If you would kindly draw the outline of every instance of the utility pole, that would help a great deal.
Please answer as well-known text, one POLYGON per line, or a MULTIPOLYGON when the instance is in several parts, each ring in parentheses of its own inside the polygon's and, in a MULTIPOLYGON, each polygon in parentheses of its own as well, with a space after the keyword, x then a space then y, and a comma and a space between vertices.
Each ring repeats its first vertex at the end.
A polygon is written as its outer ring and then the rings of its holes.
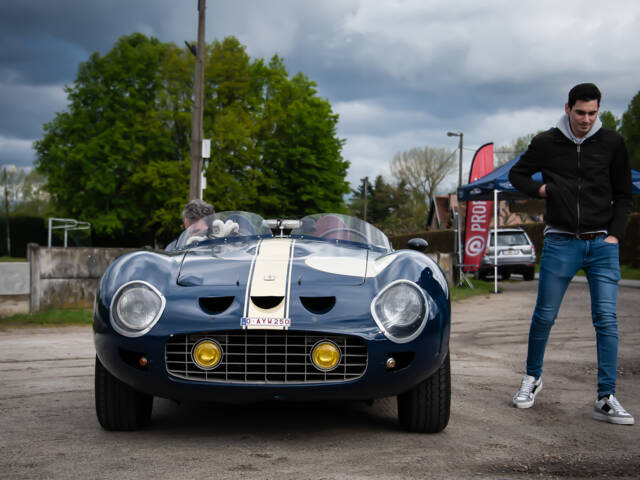
POLYGON ((206 0, 198 0, 198 28, 196 52, 196 62, 194 87, 195 85, 192 125, 191 160, 189 199, 201 199, 202 195, 201 186, 201 175, 203 162, 202 155, 203 125, 204 78, 205 47, 205 22, 206 0))
POLYGON ((6 166, 4 169, 4 179, 5 213, 5 224, 6 236, 7 256, 11 256, 10 232, 9 215, 9 210, 8 187, 8 176, 6 166))
POLYGON ((368 187, 368 177, 364 177, 364 178, 360 180, 363 182, 364 200, 363 217, 363 219, 366 223, 367 219, 367 207, 368 187))

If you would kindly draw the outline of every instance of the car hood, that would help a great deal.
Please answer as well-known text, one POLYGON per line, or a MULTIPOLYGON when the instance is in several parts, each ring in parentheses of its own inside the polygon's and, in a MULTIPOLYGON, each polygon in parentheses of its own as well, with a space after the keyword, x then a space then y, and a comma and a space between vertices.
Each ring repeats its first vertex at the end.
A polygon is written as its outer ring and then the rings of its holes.
POLYGON ((360 247, 306 239, 268 238, 209 245, 202 245, 187 251, 184 256, 177 280, 178 284, 184 286, 195 286, 252 285, 252 291, 258 291, 265 296, 288 287, 294 282, 300 285, 312 282, 320 287, 324 285, 338 286, 362 284, 366 277, 370 250, 360 247))

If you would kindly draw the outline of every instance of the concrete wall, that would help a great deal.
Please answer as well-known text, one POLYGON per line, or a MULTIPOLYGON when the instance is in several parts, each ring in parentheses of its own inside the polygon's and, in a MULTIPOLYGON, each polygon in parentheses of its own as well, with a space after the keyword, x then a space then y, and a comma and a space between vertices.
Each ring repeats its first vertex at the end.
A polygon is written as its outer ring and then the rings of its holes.
POLYGON ((14 315, 20 313, 29 313, 30 278, 30 267, 28 262, 0 262, 0 317, 5 317, 14 315))
POLYGON ((447 280, 449 287, 454 287, 454 255, 447 253, 437 253, 428 253, 427 255, 439 265, 443 271, 447 280))
MULTIPOLYGON (((28 245, 28 262, 12 263, 0 263, 0 316, 8 316, 18 313, 36 312, 50 308, 91 308, 100 279, 108 266, 119 256, 134 250, 125 248, 106 248, 76 247, 70 248, 56 247, 46 248, 33 243, 28 245)), ((428 255, 441 266, 450 285, 453 285, 453 263, 451 254, 432 253, 428 255)))
POLYGON ((30 279, 29 262, 0 262, 0 295, 28 295, 30 292, 30 279))
POLYGON ((30 312, 36 312, 50 308, 91 308, 100 279, 107 267, 118 257, 133 250, 129 248, 104 248, 82 247, 67 248, 59 247, 41 247, 36 244, 28 244, 28 254, 31 281, 30 290, 30 312))

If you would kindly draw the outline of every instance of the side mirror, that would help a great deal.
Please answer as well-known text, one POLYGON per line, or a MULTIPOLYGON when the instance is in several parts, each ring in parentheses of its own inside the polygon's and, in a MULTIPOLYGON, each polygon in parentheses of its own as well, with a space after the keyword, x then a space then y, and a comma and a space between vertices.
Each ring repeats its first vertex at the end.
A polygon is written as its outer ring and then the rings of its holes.
POLYGON ((421 238, 413 238, 408 241, 408 248, 416 251, 423 252, 427 249, 428 245, 428 243, 425 239, 421 238))

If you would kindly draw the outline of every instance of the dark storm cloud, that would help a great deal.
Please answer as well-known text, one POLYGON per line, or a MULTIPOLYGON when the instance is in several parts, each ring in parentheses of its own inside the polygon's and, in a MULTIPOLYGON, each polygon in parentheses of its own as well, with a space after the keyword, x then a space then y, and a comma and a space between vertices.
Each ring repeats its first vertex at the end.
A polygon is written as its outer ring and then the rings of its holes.
POLYGON ((0 48, 0 81, 6 84, 16 84, 47 85, 68 82, 76 72, 79 62, 85 60, 87 55, 85 49, 78 45, 70 44, 62 39, 53 37, 47 33, 37 33, 27 36, 12 36, 5 30, 1 35, 0 48))
POLYGON ((139 31, 148 34, 159 35, 166 30, 164 15, 170 18, 172 9, 180 8, 179 2, 146 0, 77 1, 73 0, 23 0, 11 2, 4 2, 0 8, 0 113, 0 163, 29 166, 35 158, 30 143, 42 134, 42 125, 52 120, 55 114, 66 107, 66 98, 62 86, 72 84, 80 63, 87 60, 94 51, 105 53, 120 36, 139 31))
POLYGON ((93 51, 104 52, 110 48, 119 36, 138 31, 149 34, 164 32, 163 12, 170 18, 172 9, 171 2, 133 0, 129 1, 117 0, 104 1, 98 0, 85 1, 67 0, 21 0, 0 7, 0 80, 7 82, 17 82, 31 84, 69 83, 75 76, 79 62, 87 59, 93 51))
MULTIPOLYGON (((603 90, 603 107, 620 116, 638 89, 640 51, 629 47, 639 40, 640 7, 635 0, 618 0, 613 8, 603 9, 597 0, 538 1, 533 4, 492 0, 485 2, 463 0, 449 6, 437 0, 324 0, 317 2, 294 0, 207 1, 207 41, 235 35, 253 58, 282 57, 291 75, 300 71, 317 83, 318 93, 329 100, 340 117, 338 135, 347 140, 344 155, 353 162, 349 174, 352 179, 372 172, 384 173, 393 153, 419 146, 455 148, 455 139, 446 137, 446 130, 464 131, 468 149, 490 141, 502 144, 555 123, 561 113, 568 89, 577 82, 594 81, 603 90)), ((30 142, 41 135, 43 125, 67 105, 62 85, 73 83, 79 64, 95 51, 106 53, 120 36, 138 32, 181 45, 196 38, 197 0, 5 0, 0 8, 0 163, 34 158, 30 142)))
POLYGON ((53 119, 54 112, 61 111, 66 107, 66 98, 63 91, 57 87, 39 87, 10 84, 2 87, 3 92, 0 98, 0 137, 13 137, 19 139, 34 139, 42 133, 42 125, 53 119))

